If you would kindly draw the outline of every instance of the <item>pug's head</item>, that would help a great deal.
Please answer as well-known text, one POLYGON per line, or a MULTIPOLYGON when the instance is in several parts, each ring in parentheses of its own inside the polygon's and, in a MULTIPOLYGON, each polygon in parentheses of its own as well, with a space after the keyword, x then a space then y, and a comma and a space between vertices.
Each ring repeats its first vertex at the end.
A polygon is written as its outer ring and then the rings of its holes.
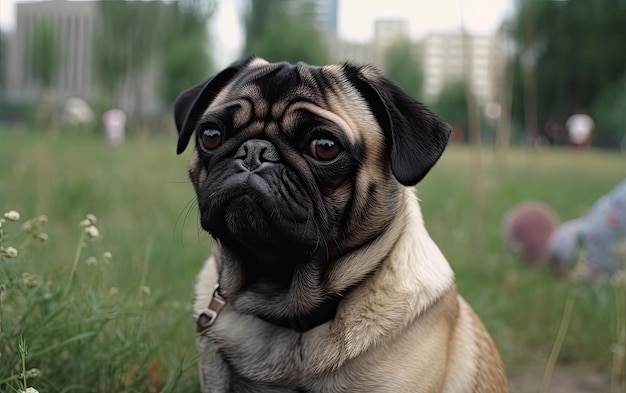
MULTIPOLYGON (((256 288, 257 292, 281 292, 291 287, 299 271, 306 271, 311 282, 306 285, 323 287, 324 273, 335 260, 367 244, 384 232, 397 211, 403 187, 416 185, 439 159, 447 144, 451 128, 422 105, 410 97, 396 84, 371 67, 346 64, 317 67, 305 64, 271 63, 259 58, 250 58, 232 65, 206 81, 183 92, 175 102, 175 121, 179 132, 178 153, 183 152, 191 140, 195 147, 190 164, 189 175, 197 194, 201 226, 213 236, 230 263, 238 265, 230 268, 238 290, 256 288)), ((288 314, 307 310, 301 304, 300 311, 280 311, 288 314)))

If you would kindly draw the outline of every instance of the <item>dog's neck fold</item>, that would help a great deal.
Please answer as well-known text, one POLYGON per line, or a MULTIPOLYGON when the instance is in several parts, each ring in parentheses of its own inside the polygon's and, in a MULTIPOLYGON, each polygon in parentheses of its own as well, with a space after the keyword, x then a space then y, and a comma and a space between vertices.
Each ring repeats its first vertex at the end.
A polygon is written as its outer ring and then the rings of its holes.
MULTIPOLYGON (((428 310, 434 303, 454 290, 454 280, 453 273, 448 263, 425 229, 419 205, 412 189, 405 189, 403 193, 398 214, 383 235, 370 244, 339 260, 329 274, 328 287, 338 291, 346 285, 352 285, 354 280, 346 280, 346 276, 355 278, 361 272, 371 272, 372 266, 377 265, 373 273, 361 278, 362 282, 343 297, 332 320, 306 332, 300 333, 285 328, 281 333, 287 336, 298 335, 301 348, 295 367, 302 365, 302 373, 315 374, 329 371, 354 358, 382 340, 390 340, 405 330, 410 323, 428 310)), ((214 251, 215 264, 209 270, 205 269, 198 284, 202 287, 215 284, 223 251, 218 246, 214 251)), ((276 335, 276 325, 266 324, 254 324, 255 333, 260 337, 276 335)), ((199 307, 206 307, 208 296, 197 299, 199 307)), ((242 313, 230 303, 231 312, 242 313)), ((262 365, 270 370, 274 366, 266 359, 270 363, 262 365)))
MULTIPOLYGON (((432 305, 454 288, 454 274, 449 264, 426 230, 418 201, 413 189, 407 188, 404 192, 400 209, 393 223, 378 242, 345 258, 368 262, 379 261, 380 265, 370 277, 350 292, 340 304, 335 319, 329 324, 324 326, 324 334, 316 334, 310 345, 321 345, 324 340, 334 339, 333 357, 327 352, 323 353, 328 357, 316 359, 311 363, 319 366, 319 371, 335 367, 358 355, 375 344, 384 337, 389 339, 401 332, 416 318, 424 313, 432 305), (351 321, 347 325, 342 321, 351 321)), ((339 261, 332 273, 332 281, 336 287, 349 284, 341 279, 350 275, 349 269, 353 269, 357 264, 346 261, 339 261)))
POLYGON ((373 323, 356 324, 353 328, 385 330, 402 326, 410 321, 395 320, 403 315, 415 315, 425 309, 447 291, 453 283, 453 273, 448 263, 425 229, 419 204, 412 188, 404 188, 397 214, 384 232, 375 240, 335 261, 326 273, 314 269, 297 271, 287 294, 283 293, 263 299, 253 292, 237 292, 243 274, 238 263, 222 263, 230 257, 228 250, 222 249, 218 242, 214 244, 213 253, 219 273, 222 294, 231 302, 237 311, 246 314, 254 314, 260 309, 272 310, 273 314, 269 319, 294 318, 293 310, 304 315, 325 305, 330 296, 339 295, 343 296, 333 324, 340 320, 343 312, 372 314, 373 323), (378 304, 376 294, 367 292, 369 287, 386 291, 385 298, 392 299, 388 304, 378 304), (373 314, 394 315, 393 321, 386 322, 373 314), (412 309, 398 315, 388 311, 399 307, 412 309), (346 294, 346 290, 363 281, 355 289, 346 294), (281 314, 277 304, 282 304, 285 311, 281 314), (298 309, 304 304, 309 305, 308 309, 298 309), (324 286, 314 285, 322 281, 324 286), (345 307, 346 303, 357 303, 345 307))

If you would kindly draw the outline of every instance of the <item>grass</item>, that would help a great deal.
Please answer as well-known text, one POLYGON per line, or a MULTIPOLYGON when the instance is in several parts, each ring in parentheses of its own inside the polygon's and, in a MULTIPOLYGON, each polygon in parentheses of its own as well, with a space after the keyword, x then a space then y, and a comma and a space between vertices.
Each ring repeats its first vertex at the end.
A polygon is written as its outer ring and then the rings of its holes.
MULTIPOLYGON (((209 250, 209 240, 198 231, 191 187, 186 179, 186 159, 174 155, 174 140, 135 141, 118 149, 109 148, 102 140, 81 136, 12 135, 0 134, 0 212, 17 209, 24 219, 46 214, 48 219, 44 229, 50 239, 44 244, 34 243, 20 251, 18 258, 1 261, 0 280, 7 288, 0 312, 0 381, 20 372, 16 362, 20 355, 16 348, 18 337, 23 336, 29 347, 26 368, 39 368, 41 376, 32 383, 42 392, 78 391, 83 392, 158 391, 171 381, 181 366, 185 371, 176 385, 176 391, 197 391, 195 366, 186 364, 195 356, 193 323, 190 308, 194 278, 209 250), (99 238, 86 241, 87 248, 79 248, 81 253, 68 296, 64 296, 83 228, 78 225, 88 212, 98 216, 99 238), (29 289, 21 282, 23 272, 35 276, 38 283, 29 289), (108 265, 101 261, 101 255, 108 251, 113 255, 108 265), (86 264, 90 255, 100 259, 97 264, 86 264)), ((24 242, 20 227, 21 223, 6 222, 4 226, 6 244, 16 246, 24 242)), ((0 383, 0 391, 10 390, 0 383)))
MULTIPOLYGON (((545 367, 554 344, 568 298, 572 298, 575 305, 558 360, 562 364, 575 364, 598 370, 608 376, 613 364, 613 349, 623 328, 624 289, 616 288, 605 282, 576 283, 556 278, 544 270, 525 267, 502 248, 500 236, 500 221, 508 208, 521 201, 532 199, 544 201, 553 206, 563 220, 579 217, 598 199, 625 177, 624 156, 599 150, 579 155, 567 150, 537 151, 513 151, 505 163, 498 161, 493 151, 483 150, 479 178, 473 174, 475 156, 471 150, 451 149, 418 188, 427 226, 436 242, 440 245, 455 270, 459 289, 474 307, 493 336, 511 375, 526 368, 545 367), (479 183, 477 196, 472 193, 472 181, 479 183)), ((622 363, 620 372, 624 375, 626 366, 622 363)))
MULTIPOLYGON (((195 333, 190 308, 194 278, 209 250, 208 236, 199 230, 193 191, 186 177, 186 157, 175 156, 175 135, 150 139, 136 138, 117 148, 108 147, 101 138, 85 135, 53 135, 0 132, 0 214, 13 208, 22 214, 19 222, 4 222, 2 245, 16 247, 20 254, 14 259, 0 259, 0 392, 10 392, 32 386, 42 392, 112 392, 197 391, 195 333), (89 212, 97 217, 98 238, 90 239, 79 224, 89 212), (25 233, 20 227, 27 219, 45 214, 48 218, 35 232, 25 233), (46 242, 35 240, 41 231, 49 236, 46 242), (102 255, 110 251, 110 261, 102 255)), ((601 282, 577 284, 556 278, 546 271, 524 267, 502 248, 499 236, 500 221, 507 208, 525 199, 539 199, 553 205, 563 220, 578 217, 598 198, 625 177, 624 157, 612 152, 593 151, 577 155, 565 149, 541 152, 513 150, 502 163, 488 148, 482 151, 480 166, 476 166, 475 154, 471 150, 453 146, 418 188, 427 227, 455 269, 459 289, 476 310, 495 339, 511 375, 529 365, 545 365, 559 329, 566 301, 571 297, 575 304, 559 357, 561 363, 580 364, 610 373, 622 291, 601 282)))

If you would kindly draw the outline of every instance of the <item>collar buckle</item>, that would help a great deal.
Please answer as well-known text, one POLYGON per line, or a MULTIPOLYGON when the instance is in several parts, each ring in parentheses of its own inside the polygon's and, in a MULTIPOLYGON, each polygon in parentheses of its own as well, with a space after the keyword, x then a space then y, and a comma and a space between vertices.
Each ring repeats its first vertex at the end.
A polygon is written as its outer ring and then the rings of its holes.
POLYGON ((219 284, 216 284, 214 292, 211 300, 209 304, 198 316, 196 323, 196 332, 200 333, 213 325, 216 321, 218 316, 223 309, 226 305, 226 301, 219 293, 219 284))

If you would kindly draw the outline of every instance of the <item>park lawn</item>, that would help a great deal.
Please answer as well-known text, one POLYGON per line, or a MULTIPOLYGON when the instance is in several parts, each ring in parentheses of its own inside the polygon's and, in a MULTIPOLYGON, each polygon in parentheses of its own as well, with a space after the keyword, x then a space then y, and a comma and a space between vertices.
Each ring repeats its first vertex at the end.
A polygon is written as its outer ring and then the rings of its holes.
MULTIPOLYGON (((129 391, 196 391, 195 334, 190 310, 194 277, 210 249, 209 237, 199 229, 194 193, 186 175, 187 154, 175 155, 175 135, 132 139, 120 147, 108 147, 102 138, 86 135, 54 135, 0 132, 0 213, 15 208, 22 216, 20 223, 4 222, 2 245, 18 245, 19 257, 0 261, 0 285, 4 285, 0 306, 0 392, 23 387, 16 377, 23 369, 38 368, 40 375, 26 382, 41 392, 76 391, 94 392, 129 391), (44 214, 48 217, 44 229, 50 239, 19 247, 25 240, 19 226, 28 219, 44 214), (86 239, 79 224, 89 212, 97 217, 98 239, 86 239), (21 336, 29 350, 23 366, 18 344, 21 336), (72 274, 77 247, 84 240, 76 268, 72 274), (100 256, 107 251, 113 254, 109 264, 100 256)), ((611 366, 611 346, 616 340, 617 311, 625 293, 607 283, 574 283, 553 277, 549 272, 525 267, 503 250, 499 235, 501 219, 507 208, 523 200, 538 199, 553 205, 562 219, 576 218, 626 175, 626 159, 615 152, 595 151, 577 154, 567 150, 531 151, 514 149, 502 160, 489 148, 477 151, 453 145, 418 188, 427 228, 453 266, 460 291, 479 314, 498 345, 510 374, 529 365, 545 364, 553 344, 568 296, 575 300, 571 321, 559 362, 584 365, 608 373, 611 366)))

